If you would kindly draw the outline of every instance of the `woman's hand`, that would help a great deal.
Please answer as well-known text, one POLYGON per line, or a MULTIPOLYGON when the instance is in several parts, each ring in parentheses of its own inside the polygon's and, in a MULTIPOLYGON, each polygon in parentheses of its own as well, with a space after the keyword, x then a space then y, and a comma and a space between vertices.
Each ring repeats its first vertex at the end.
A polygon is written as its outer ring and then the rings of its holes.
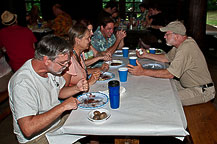
POLYGON ((76 85, 79 91, 88 91, 89 89, 89 85, 86 79, 82 79, 78 81, 77 85, 76 85))
POLYGON ((109 67, 110 66, 106 63, 103 63, 100 69, 100 71, 104 72, 108 71, 109 67))
POLYGON ((93 85, 95 82, 96 84, 96 82, 99 78, 101 74, 101 72, 100 71, 96 71, 94 72, 93 72, 89 80, 88 81, 89 85, 93 85))

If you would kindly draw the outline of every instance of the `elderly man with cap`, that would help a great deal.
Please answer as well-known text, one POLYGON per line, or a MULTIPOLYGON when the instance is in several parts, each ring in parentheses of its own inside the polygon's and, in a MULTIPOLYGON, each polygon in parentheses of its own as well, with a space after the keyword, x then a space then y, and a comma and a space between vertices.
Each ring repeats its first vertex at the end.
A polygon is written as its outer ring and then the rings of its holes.
POLYGON ((6 26, 0 30, 0 49, 4 47, 9 58, 9 64, 13 70, 13 71, 17 71, 27 60, 34 57, 34 43, 37 41, 34 35, 31 30, 30 30, 26 27, 19 26, 17 20, 17 15, 12 13, 8 11, 4 11, 1 16, 2 24, 6 26))
POLYGON ((164 38, 166 39, 167 45, 174 46, 167 54, 156 55, 147 53, 143 48, 143 54, 140 55, 138 51, 136 55, 140 58, 145 58, 152 59, 157 61, 171 63, 167 69, 157 70, 152 70, 144 69, 137 60, 137 66, 128 65, 130 73, 134 75, 141 76, 141 75, 145 76, 149 76, 153 77, 162 78, 174 79, 178 92, 179 97, 183 105, 190 105, 202 103, 209 101, 215 97, 215 90, 214 85, 209 72, 206 61, 202 52, 193 38, 186 36, 186 29, 184 25, 179 21, 170 22, 166 27, 159 28, 162 32, 166 32, 164 38))

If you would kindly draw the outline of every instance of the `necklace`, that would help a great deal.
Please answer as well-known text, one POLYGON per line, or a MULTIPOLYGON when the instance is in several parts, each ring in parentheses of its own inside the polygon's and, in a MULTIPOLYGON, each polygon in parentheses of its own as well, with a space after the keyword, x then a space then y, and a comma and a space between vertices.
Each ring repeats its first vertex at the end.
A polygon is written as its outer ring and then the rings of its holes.
POLYGON ((88 73, 87 68, 85 64, 85 62, 82 55, 80 55, 82 61, 84 65, 84 67, 83 66, 81 63, 81 62, 78 55, 77 54, 75 50, 73 50, 73 52, 75 55, 78 62, 82 68, 84 68, 84 69, 86 73, 86 78, 88 81, 88 73))

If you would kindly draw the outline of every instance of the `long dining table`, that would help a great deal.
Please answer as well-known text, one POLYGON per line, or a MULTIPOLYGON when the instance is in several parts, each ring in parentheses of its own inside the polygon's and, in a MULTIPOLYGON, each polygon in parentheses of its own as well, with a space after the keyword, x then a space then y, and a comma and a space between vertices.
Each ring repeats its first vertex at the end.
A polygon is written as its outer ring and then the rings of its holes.
MULTIPOLYGON (((128 73, 127 82, 120 82, 120 84, 122 91, 120 95, 120 107, 117 109, 111 109, 109 102, 101 108, 106 109, 110 112, 111 116, 104 123, 100 124, 96 124, 88 119, 88 113, 92 110, 79 108, 76 110, 72 110, 68 118, 63 126, 59 129, 55 131, 50 132, 46 135, 50 143, 61 143, 68 144, 76 141, 88 135, 111 136, 171 136, 179 138, 183 138, 189 134, 186 130, 187 124, 183 108, 180 101, 178 97, 176 88, 172 80, 168 79, 156 78, 145 76, 135 76, 128 73)), ((108 81, 98 81, 90 88, 89 92, 100 92, 104 93, 108 95, 108 81)), ((129 62, 128 58, 123 58, 123 56, 113 56, 113 59, 122 61, 124 63, 119 67, 125 67, 129 62)), ((109 71, 115 75, 114 80, 119 80, 118 70, 119 66, 111 66, 109 71)), ((166 67, 164 63, 161 63, 147 59, 138 59, 142 65, 152 63, 156 64, 160 64, 166 67)), ((135 52, 132 52, 132 55, 135 55, 135 52)))

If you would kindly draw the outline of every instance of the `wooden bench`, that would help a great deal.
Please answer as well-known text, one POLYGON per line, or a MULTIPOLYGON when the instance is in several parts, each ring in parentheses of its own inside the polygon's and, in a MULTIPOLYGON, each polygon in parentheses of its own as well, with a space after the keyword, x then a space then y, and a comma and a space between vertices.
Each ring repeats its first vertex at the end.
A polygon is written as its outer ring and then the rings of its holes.
MULTIPOLYGON (((0 122, 2 120, 9 115, 11 111, 10 110, 9 106, 7 107, 0 111, 2 111, 0 114, 0 122)), ((8 91, 4 91, 6 92, 1 92, 0 95, 0 104, 1 104, 8 99, 9 95, 8 97, 8 91)))
POLYGON ((217 144, 217 111, 213 104, 211 102, 207 102, 207 103, 190 106, 186 106, 185 105, 184 110, 188 125, 188 129, 190 133, 191 139, 193 143, 194 144, 217 144))

